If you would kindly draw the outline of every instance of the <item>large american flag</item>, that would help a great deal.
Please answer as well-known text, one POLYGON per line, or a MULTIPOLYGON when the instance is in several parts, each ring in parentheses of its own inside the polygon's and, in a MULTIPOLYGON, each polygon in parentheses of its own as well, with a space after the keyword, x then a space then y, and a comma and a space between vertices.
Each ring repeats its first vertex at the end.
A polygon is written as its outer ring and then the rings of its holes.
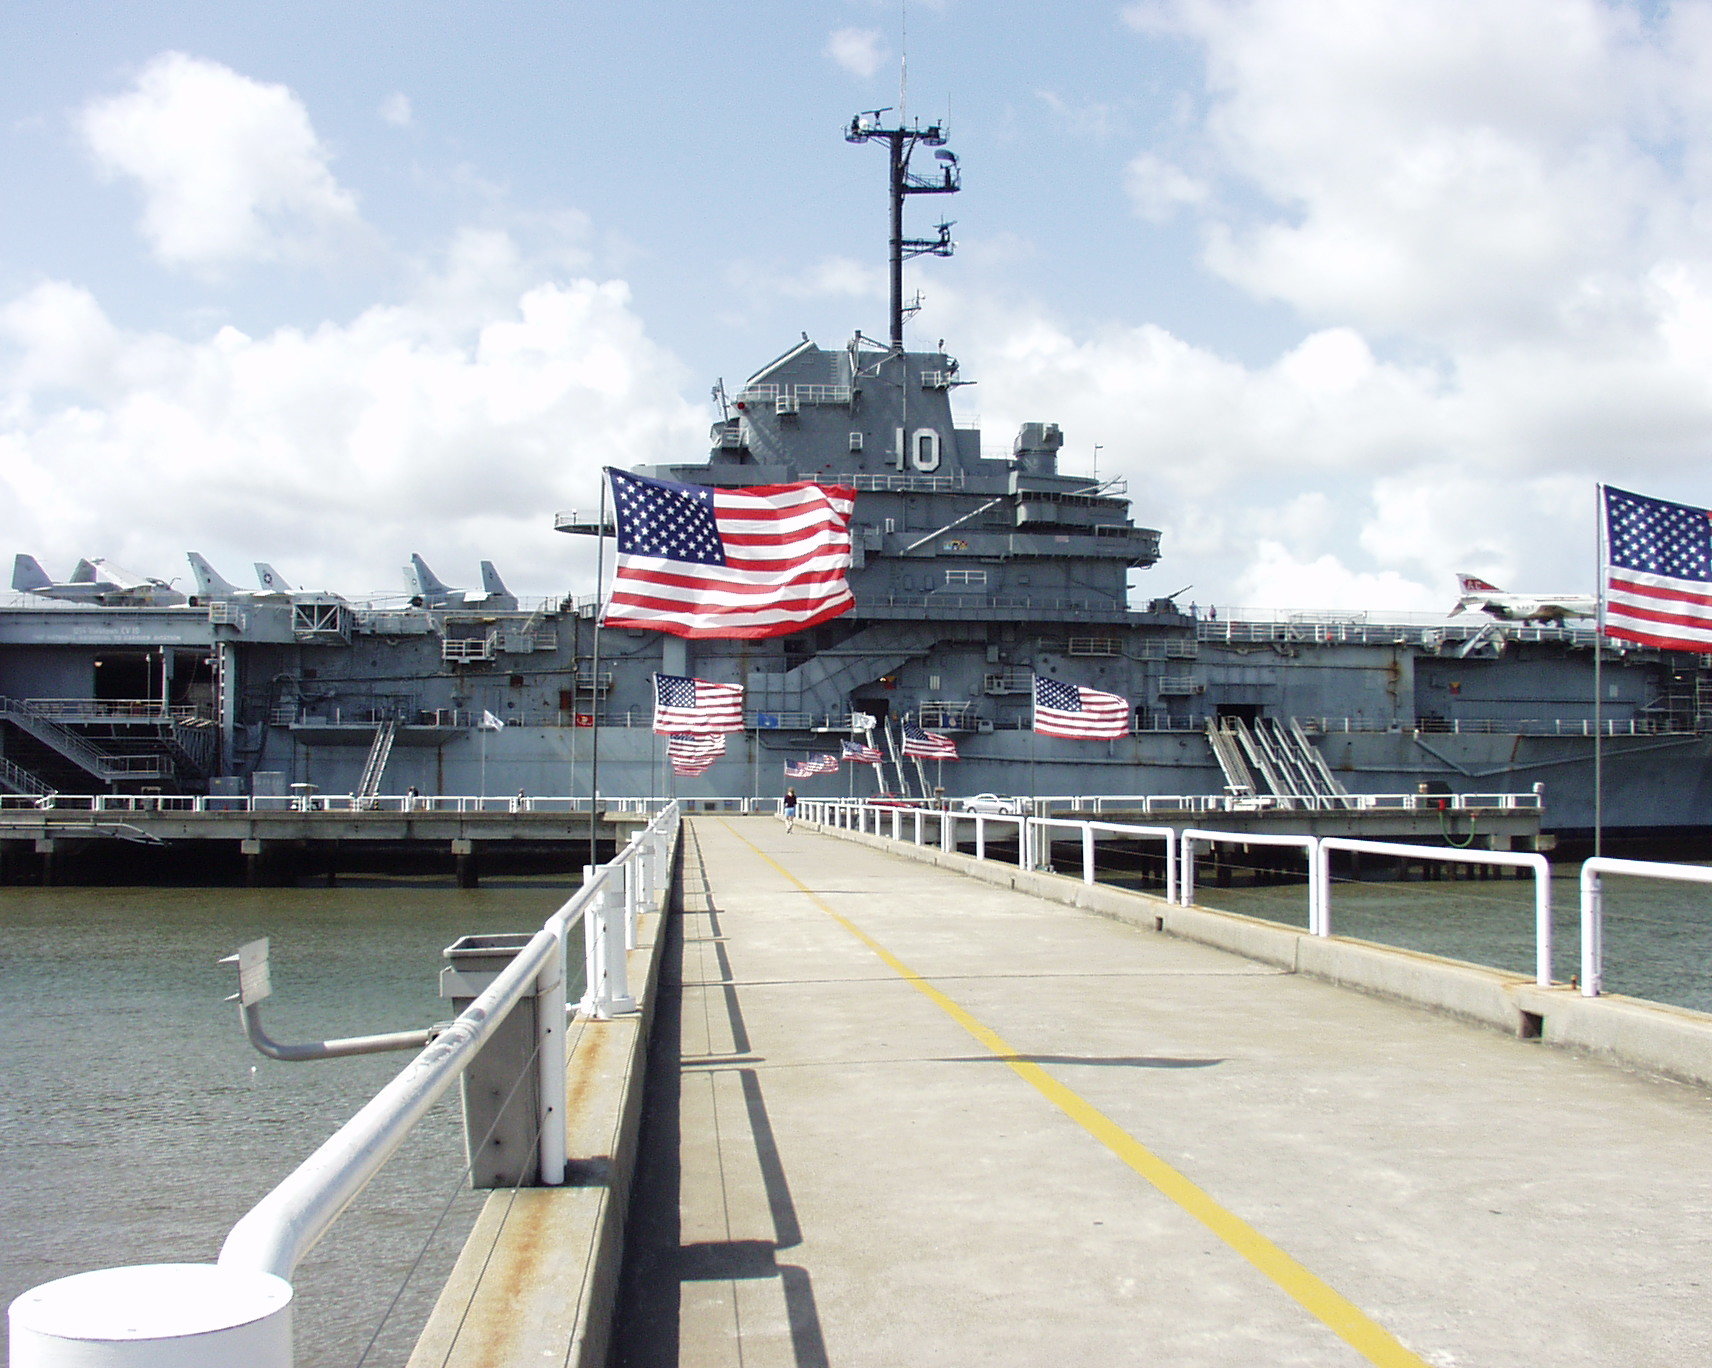
POLYGON ((907 756, 925 758, 958 760, 959 756, 956 744, 949 737, 928 732, 913 723, 905 723, 902 728, 903 740, 902 751, 907 756))
POLYGON ((692 777, 702 774, 725 753, 726 744, 724 735, 680 734, 671 735, 668 742, 668 754, 674 773, 680 776, 692 777))
POLYGON ((656 699, 653 728, 656 733, 708 735, 742 730, 743 724, 743 688, 740 684, 715 683, 694 678, 656 673, 654 677, 656 699))
POLYGON ((1033 730, 1039 734, 1072 739, 1113 739, 1128 735, 1130 728, 1130 707, 1127 700, 1117 695, 1074 685, 1035 675, 1033 691, 1034 713, 1033 730))
POLYGON ((1604 486, 1606 597, 1604 620, 1606 636, 1662 648, 1712 654, 1712 510, 1654 499, 1604 486))
POLYGON ((882 762, 882 754, 877 747, 853 741, 843 741, 842 746, 842 760, 852 763, 863 763, 879 766, 882 762))
POLYGON ((805 779, 823 772, 813 760, 803 761, 786 761, 784 767, 785 777, 791 779, 805 779))
POLYGON ((845 579, 851 562, 849 525, 856 493, 852 488, 803 483, 740 489, 721 489, 657 480, 609 469, 615 504, 618 551, 616 577, 604 622, 613 626, 656 630, 683 637, 764 638, 793 633, 840 615, 855 604, 845 579))

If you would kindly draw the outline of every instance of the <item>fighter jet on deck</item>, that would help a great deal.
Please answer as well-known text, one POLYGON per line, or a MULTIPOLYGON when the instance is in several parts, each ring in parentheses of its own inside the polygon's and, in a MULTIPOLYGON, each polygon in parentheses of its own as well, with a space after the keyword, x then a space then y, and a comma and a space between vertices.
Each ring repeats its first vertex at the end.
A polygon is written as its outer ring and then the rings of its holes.
POLYGON ((1499 620, 1563 624, 1567 618, 1591 618, 1597 615, 1596 599, 1587 595, 1528 595, 1505 592, 1474 576, 1458 573, 1461 596, 1452 611, 1452 616, 1471 610, 1482 611, 1499 620))
POLYGON ((135 576, 103 558, 79 559, 68 581, 54 581, 34 557, 19 553, 15 558, 12 586, 14 590, 47 598, 102 606, 129 607, 169 607, 186 603, 186 596, 164 580, 135 576))
POLYGON ((242 589, 223 578, 199 552, 186 552, 196 580, 199 602, 239 601, 285 603, 301 600, 330 601, 339 597, 329 593, 314 593, 292 589, 278 572, 266 563, 257 562, 254 567, 261 587, 255 590, 242 589))
POLYGON ((484 594, 478 597, 471 597, 465 591, 448 586, 438 579, 419 554, 412 553, 409 565, 404 568, 405 581, 413 606, 443 609, 476 609, 499 612, 515 611, 518 606, 517 598, 509 592, 492 562, 485 560, 480 562, 484 594))

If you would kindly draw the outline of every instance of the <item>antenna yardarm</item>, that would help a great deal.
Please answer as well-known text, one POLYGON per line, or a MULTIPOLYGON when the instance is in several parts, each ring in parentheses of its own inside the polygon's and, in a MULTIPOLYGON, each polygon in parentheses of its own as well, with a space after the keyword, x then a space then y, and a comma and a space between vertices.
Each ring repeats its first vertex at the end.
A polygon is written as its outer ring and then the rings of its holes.
POLYGON ((882 109, 863 112, 852 119, 845 136, 849 142, 883 141, 888 145, 890 166, 890 344, 893 352, 902 352, 904 312, 902 269, 904 260, 923 255, 950 256, 955 248, 950 236, 951 222, 940 222, 935 239, 906 239, 903 235, 903 203, 907 195, 956 193, 960 188, 960 168, 955 154, 942 148, 945 140, 940 124, 881 127, 881 117, 890 110, 882 109), (940 164, 938 177, 918 176, 910 171, 910 158, 918 144, 936 148, 935 158, 940 164))

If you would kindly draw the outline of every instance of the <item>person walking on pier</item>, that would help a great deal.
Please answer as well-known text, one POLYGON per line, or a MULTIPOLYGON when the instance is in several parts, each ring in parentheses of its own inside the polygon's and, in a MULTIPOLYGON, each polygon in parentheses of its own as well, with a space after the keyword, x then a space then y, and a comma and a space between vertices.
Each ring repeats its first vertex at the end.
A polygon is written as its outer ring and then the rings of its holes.
POLYGON ((787 833, 792 831, 797 812, 798 800, 795 788, 788 788, 782 802, 782 812, 787 833))

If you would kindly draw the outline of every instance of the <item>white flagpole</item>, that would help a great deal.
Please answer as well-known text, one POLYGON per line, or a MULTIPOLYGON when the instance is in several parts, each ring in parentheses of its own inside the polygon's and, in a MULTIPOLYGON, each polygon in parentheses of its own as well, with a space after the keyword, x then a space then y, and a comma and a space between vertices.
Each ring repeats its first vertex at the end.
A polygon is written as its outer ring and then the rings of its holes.
POLYGON ((1596 519, 1597 533, 1596 582, 1597 606, 1594 651, 1594 817, 1594 855, 1597 859, 1602 853, 1604 732, 1603 727, 1603 638, 1605 634, 1608 575, 1607 553, 1608 532, 1604 486, 1596 483, 1596 519))
POLYGON ((587 865, 598 865, 597 847, 599 747, 600 737, 600 635, 603 612, 605 521, 607 506, 608 472, 603 468, 600 474, 600 493, 597 520, 597 572, 591 670, 591 714, 592 726, 589 789, 588 852, 587 865))

